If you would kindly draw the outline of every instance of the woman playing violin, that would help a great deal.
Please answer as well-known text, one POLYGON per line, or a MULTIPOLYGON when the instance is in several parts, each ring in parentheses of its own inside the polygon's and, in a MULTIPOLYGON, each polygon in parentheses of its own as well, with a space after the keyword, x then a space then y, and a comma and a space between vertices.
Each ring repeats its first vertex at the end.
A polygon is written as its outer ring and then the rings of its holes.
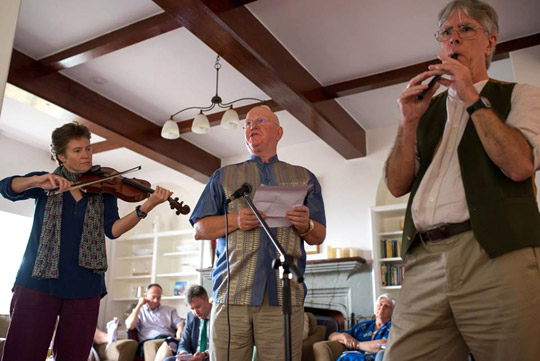
POLYGON ((152 209, 169 198, 172 192, 159 186, 138 209, 120 218, 118 213, 117 198, 111 194, 86 194, 76 189, 50 196, 43 191, 58 188, 61 192, 67 189, 92 167, 92 149, 90 143, 90 132, 86 126, 69 122, 53 131, 51 148, 59 166, 53 173, 35 172, 22 176, 7 177, 0 182, 0 193, 11 202, 33 198, 35 205, 33 226, 23 259, 15 281, 10 313, 11 320, 4 349, 3 361, 44 361, 57 319, 58 324, 52 353, 57 361, 83 361, 87 359, 97 322, 100 300, 106 293, 104 274, 107 269, 107 260, 105 246, 105 236, 114 239, 131 229, 152 209))

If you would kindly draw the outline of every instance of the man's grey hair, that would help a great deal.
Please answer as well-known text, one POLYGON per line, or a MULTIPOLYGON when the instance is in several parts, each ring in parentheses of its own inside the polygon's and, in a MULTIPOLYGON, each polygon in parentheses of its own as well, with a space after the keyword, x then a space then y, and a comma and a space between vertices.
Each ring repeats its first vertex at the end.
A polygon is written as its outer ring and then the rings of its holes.
POLYGON ((377 298, 376 303, 378 305, 380 300, 383 298, 387 299, 392 302, 392 307, 396 306, 395 305, 395 301, 391 296, 391 295, 387 293, 383 293, 385 294, 382 294, 377 298))
MULTIPOLYGON (((499 31, 497 12, 487 3, 477 0, 456 0, 450 2, 439 12, 437 25, 439 29, 450 17, 456 10, 461 10, 468 16, 479 22, 482 26, 485 32, 489 35, 498 35, 499 31)), ((486 69, 489 69, 493 55, 495 51, 495 46, 493 50, 489 55, 486 56, 486 69)))

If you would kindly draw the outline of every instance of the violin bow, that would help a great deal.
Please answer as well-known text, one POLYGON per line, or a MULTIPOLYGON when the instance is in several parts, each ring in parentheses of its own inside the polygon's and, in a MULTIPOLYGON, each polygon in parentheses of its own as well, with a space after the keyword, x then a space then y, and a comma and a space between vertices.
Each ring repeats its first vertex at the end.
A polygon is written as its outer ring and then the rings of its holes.
POLYGON ((85 186, 105 181, 109 179, 115 178, 122 175, 140 170, 143 167, 137 166, 130 169, 124 171, 109 175, 99 179, 78 183, 75 184, 61 192, 57 188, 46 191, 47 196, 51 196, 59 194, 68 191, 78 189, 85 186))

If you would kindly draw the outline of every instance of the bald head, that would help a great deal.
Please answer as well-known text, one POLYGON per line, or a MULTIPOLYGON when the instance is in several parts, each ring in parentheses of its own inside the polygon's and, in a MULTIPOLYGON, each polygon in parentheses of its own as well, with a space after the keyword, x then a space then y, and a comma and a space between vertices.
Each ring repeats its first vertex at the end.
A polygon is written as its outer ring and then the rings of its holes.
POLYGON ((261 118, 265 119, 278 125, 280 125, 278 117, 275 114, 268 106, 264 105, 260 105, 254 107, 250 109, 246 116, 246 120, 255 120, 261 118))
POLYGON ((245 138, 247 147, 251 154, 260 157, 266 163, 272 156, 276 155, 277 149, 277 145, 283 134, 283 130, 279 124, 279 121, 276 115, 266 106, 255 106, 247 113, 246 117, 245 138))

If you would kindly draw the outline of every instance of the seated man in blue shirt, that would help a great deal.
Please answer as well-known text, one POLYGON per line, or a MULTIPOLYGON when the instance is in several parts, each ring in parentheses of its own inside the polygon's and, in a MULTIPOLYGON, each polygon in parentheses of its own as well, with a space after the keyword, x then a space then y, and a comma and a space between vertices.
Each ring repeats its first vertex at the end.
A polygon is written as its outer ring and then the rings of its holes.
POLYGON ((386 344, 391 325, 391 318, 395 302, 389 294, 383 294, 378 297, 375 316, 375 320, 365 321, 353 326, 350 330, 345 330, 333 333, 329 335, 329 341, 337 341, 345 345, 348 350, 356 350, 359 352, 349 354, 346 350, 338 359, 338 361, 367 361, 375 359, 375 354, 382 350, 382 345, 386 344))
MULTIPOLYGON (((210 331, 210 322, 209 322, 212 305, 209 300, 206 290, 201 285, 193 285, 188 289, 186 301, 191 310, 187 317, 187 322, 181 338, 180 342, 173 338, 167 338, 165 342, 161 347, 156 357, 156 361, 162 360, 163 355, 169 355, 174 354, 181 355, 185 355, 183 360, 192 361, 201 361, 209 359, 210 331)), ((179 359, 176 356, 166 357, 164 361, 174 361, 179 359)))

